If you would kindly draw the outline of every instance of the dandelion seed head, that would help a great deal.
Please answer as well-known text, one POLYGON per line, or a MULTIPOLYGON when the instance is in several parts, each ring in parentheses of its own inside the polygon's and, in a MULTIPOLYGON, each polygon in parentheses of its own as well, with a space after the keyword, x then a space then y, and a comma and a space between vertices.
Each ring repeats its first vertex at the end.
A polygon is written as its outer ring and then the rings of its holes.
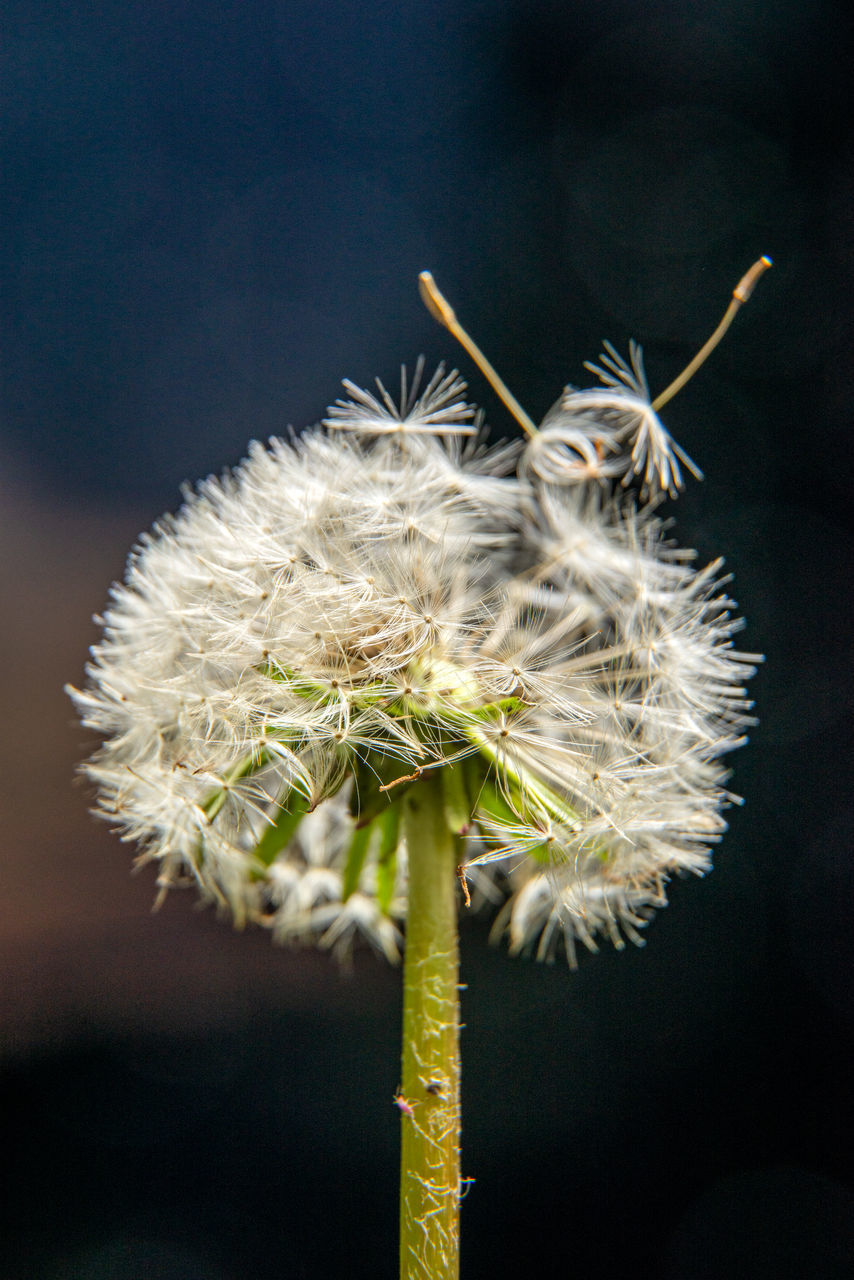
POLYGON ((466 833, 465 881, 476 907, 498 908, 494 929, 513 950, 550 958, 561 946, 574 964, 578 944, 593 950, 597 936, 636 940, 674 873, 705 873, 731 797, 722 757, 741 742, 752 718, 745 688, 759 657, 733 647, 741 623, 724 589, 720 561, 704 568, 670 541, 655 508, 698 470, 665 430, 651 404, 639 346, 626 362, 606 343, 592 389, 568 389, 526 444, 492 444, 458 374, 441 367, 425 382, 422 360, 394 398, 381 382, 372 392, 349 383, 320 426, 297 437, 252 443, 238 468, 183 490, 183 505, 141 537, 110 596, 82 689, 69 690, 79 715, 101 744, 85 768, 97 791, 99 812, 158 869, 160 892, 187 882, 240 923, 258 921, 281 943, 313 943, 342 955, 360 938, 395 960, 406 929, 406 846, 399 833, 400 797, 429 770, 453 778, 454 830, 466 833))

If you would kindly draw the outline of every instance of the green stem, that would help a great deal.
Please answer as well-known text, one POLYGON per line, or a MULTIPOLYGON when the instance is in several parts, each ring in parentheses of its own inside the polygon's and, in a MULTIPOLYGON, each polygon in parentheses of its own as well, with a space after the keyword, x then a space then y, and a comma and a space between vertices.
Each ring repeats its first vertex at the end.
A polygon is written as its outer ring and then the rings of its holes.
POLYGON ((400 1097, 402 1140, 400 1207, 400 1280, 456 1280, 459 1275, 460 1129, 459 999, 456 888, 454 843, 445 812, 441 771, 428 771, 401 801, 408 860, 409 896, 405 952, 402 1066, 400 1097))

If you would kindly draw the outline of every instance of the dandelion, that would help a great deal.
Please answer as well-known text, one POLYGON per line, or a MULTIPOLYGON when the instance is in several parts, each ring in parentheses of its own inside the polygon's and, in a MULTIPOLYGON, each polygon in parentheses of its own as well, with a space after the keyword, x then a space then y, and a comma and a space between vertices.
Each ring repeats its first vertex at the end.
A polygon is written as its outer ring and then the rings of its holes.
POLYGON ((671 541, 656 508, 700 471, 660 422, 657 412, 715 344, 768 261, 763 259, 741 282, 722 324, 683 376, 655 401, 649 396, 640 348, 633 344, 627 362, 607 343, 591 389, 567 389, 538 430, 460 325, 427 272, 420 281, 431 312, 462 341, 524 428, 523 443, 491 445, 457 371, 402 373, 398 400, 378 381, 376 393, 348 383, 321 426, 291 439, 253 445, 237 469, 184 490, 184 505, 138 541, 123 583, 114 586, 82 690, 69 690, 82 719, 102 740, 86 771, 98 790, 98 810, 157 867, 160 892, 187 882, 239 923, 260 922, 282 943, 315 943, 346 956, 359 938, 393 961, 406 938, 404 1060, 398 1102, 405 1122, 401 1222, 402 1275, 454 1275, 459 1198, 456 903, 499 904, 494 929, 512 949, 550 959, 561 947, 574 966, 578 946, 636 941, 674 873, 704 874, 731 801, 723 757, 743 741, 752 711, 744 689, 759 657, 735 647, 740 625, 718 561, 705 567, 671 541))

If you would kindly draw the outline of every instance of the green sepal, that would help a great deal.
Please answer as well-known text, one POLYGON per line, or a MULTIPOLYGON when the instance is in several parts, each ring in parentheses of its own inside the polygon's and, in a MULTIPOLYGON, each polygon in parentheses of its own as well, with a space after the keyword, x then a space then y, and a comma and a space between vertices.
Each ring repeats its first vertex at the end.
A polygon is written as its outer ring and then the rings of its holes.
POLYGON ((358 828, 363 828, 390 809, 412 784, 415 780, 406 773, 407 766, 397 759, 372 751, 366 758, 357 760, 354 769, 354 783, 350 799, 350 812, 358 828), (380 791, 381 786, 389 786, 389 791, 380 791), (398 778, 406 779, 397 783, 398 778))
POLYGON ((267 748, 262 748, 250 752, 239 760, 226 775, 223 787, 213 792, 201 806, 209 822, 213 822, 225 804, 228 793, 228 788, 239 780, 256 772, 270 762, 271 756, 267 748))
POLYGON ((554 865, 556 860, 556 856, 554 844, 544 842, 542 844, 526 848, 525 853, 535 861, 543 865, 554 865))
MULTIPOLYGON (((520 803, 517 811, 510 805, 498 789, 492 784, 488 782, 481 787, 477 809, 478 813, 493 820, 497 823, 509 825, 524 820, 524 810, 520 803)), ((554 858, 554 847, 545 840, 542 844, 526 848, 526 855, 543 864, 550 864, 554 858)), ((514 804, 517 799, 514 794, 514 804)))
POLYGON ((466 835, 472 822, 472 806, 467 785, 467 771, 463 766, 464 762, 446 766, 442 775, 445 810, 449 827, 454 835, 466 835))
POLYGON ((479 719, 497 719, 502 715, 514 715, 527 709, 528 704, 518 697, 510 695, 490 703, 484 704, 468 713, 479 719))
POLYGON ((476 813, 489 818, 499 823, 506 824, 514 823, 519 821, 519 813, 515 811, 503 796, 497 787, 490 781, 484 781, 480 788, 477 799, 476 813))
POLYGON ((547 783, 522 766, 514 765, 512 759, 502 759, 481 735, 473 732, 468 736, 478 749, 480 760, 469 774, 475 810, 482 809, 489 815, 506 822, 508 815, 527 822, 529 810, 538 808, 545 811, 570 831, 574 831, 579 820, 579 813, 547 783), (490 806, 493 802, 487 794, 491 790, 503 812, 492 813, 490 806), (490 779, 499 776, 502 780, 500 791, 490 779), (489 767, 484 771, 484 761, 489 767))
POLYGON ((376 889, 377 903, 381 912, 386 915, 389 913, 395 886, 397 871, 397 854, 400 830, 400 807, 395 804, 377 820, 376 825, 380 828, 381 836, 377 857, 376 878, 376 889))
POLYGON ((364 827, 355 827, 347 855, 342 880, 342 902, 346 902, 353 892, 357 889, 372 838, 375 833, 372 824, 364 827))
POLYGON ((329 682, 318 681, 302 675, 290 668, 269 661, 257 668, 260 673, 277 682, 286 684, 290 692, 303 699, 324 705, 335 703, 345 697, 359 706, 371 706, 381 702, 388 702, 388 690, 386 686, 376 683, 351 686, 347 684, 342 688, 333 687, 329 682))
POLYGON ((269 867, 293 837, 301 820, 311 807, 311 801, 298 791, 292 790, 287 797, 290 801, 290 807, 281 806, 273 823, 264 832, 253 851, 255 859, 265 867, 269 867))

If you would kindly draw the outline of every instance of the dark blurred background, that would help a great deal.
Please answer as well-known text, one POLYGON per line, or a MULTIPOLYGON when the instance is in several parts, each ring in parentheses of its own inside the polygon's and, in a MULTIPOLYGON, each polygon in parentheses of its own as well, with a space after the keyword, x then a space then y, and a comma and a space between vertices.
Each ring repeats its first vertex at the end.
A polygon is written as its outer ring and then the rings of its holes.
POLYGON ((743 795, 709 881, 676 884, 643 949, 584 958, 578 974, 511 959, 486 945, 487 922, 464 921, 464 1172, 477 1178, 463 1208, 465 1280, 559 1274, 691 1279, 849 1276, 853 1249, 848 1037, 851 1030, 851 500, 854 147, 851 124, 852 20, 844 0, 646 0, 398 0, 247 0, 153 3, 4 0, 1 28, 2 280, 0 471, 2 894, 0 1018, 3 1082, 2 1280, 268 1280, 395 1276, 399 974, 363 954, 347 975, 324 956, 276 951, 262 934, 241 935, 177 894, 152 918, 153 873, 129 876, 131 853, 91 819, 74 767, 90 746, 60 688, 81 678, 92 622, 137 533, 178 501, 179 484, 238 461, 248 440, 318 420, 342 378, 390 380, 420 353, 461 364, 498 435, 513 430, 503 409, 419 303, 415 275, 427 266, 530 413, 539 417, 607 337, 624 351, 631 336, 644 344, 652 388, 664 387, 714 328, 741 273, 762 253, 777 262, 711 362, 666 410, 667 425, 707 473, 678 503, 678 534, 707 558, 725 552, 749 626, 743 643, 768 655, 753 688, 762 722, 734 761, 734 788, 743 795))

